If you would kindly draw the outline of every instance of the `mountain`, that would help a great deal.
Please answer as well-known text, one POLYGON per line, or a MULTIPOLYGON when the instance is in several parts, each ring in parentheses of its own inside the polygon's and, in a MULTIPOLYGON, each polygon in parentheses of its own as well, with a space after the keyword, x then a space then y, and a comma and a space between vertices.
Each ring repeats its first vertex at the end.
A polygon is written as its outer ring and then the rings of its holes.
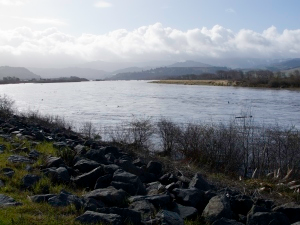
POLYGON ((31 71, 39 75, 43 78, 52 78, 69 77, 74 76, 91 80, 98 79, 103 79, 108 77, 111 75, 107 72, 102 70, 99 70, 87 68, 70 67, 68 68, 64 68, 60 69, 56 68, 29 68, 31 71))
POLYGON ((113 80, 147 80, 164 79, 183 75, 187 75, 192 74, 199 75, 207 73, 215 73, 219 70, 228 70, 228 68, 226 67, 162 67, 160 68, 152 69, 139 72, 120 73, 108 79, 113 80))
POLYGON ((270 64, 268 67, 270 68, 268 69, 279 70, 289 70, 300 67, 300 58, 293 58, 295 59, 290 59, 277 63, 270 64))
MULTIPOLYGON (((122 69, 121 69, 111 72, 112 75, 115 75, 121 73, 135 72, 139 72, 144 70, 148 70, 146 68, 134 67, 130 67, 122 69)), ((148 69, 150 69, 149 67, 148 69)))
POLYGON ((0 79, 3 79, 3 77, 15 77, 20 79, 21 80, 27 80, 36 79, 40 79, 40 76, 39 76, 34 73, 23 67, 17 67, 1 66, 0 69, 0 79))
POLYGON ((167 67, 212 67, 211 65, 199 62, 188 60, 183 62, 178 62, 170 65, 167 67))

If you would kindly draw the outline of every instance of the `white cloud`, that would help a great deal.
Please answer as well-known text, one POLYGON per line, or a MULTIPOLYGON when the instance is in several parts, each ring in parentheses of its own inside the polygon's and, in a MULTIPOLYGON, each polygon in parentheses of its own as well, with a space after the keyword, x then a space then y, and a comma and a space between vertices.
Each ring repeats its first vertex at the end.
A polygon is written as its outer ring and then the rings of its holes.
POLYGON ((106 8, 114 6, 110 3, 105 1, 99 1, 93 5, 96 7, 101 8, 106 8))
POLYGON ((48 18, 38 18, 22 17, 11 17, 13 18, 22 20, 35 24, 42 24, 56 26, 60 26, 67 25, 67 23, 58 19, 48 18))
POLYGON ((236 11, 232 8, 227 8, 225 11, 228 13, 236 13, 236 11))
POLYGON ((17 6, 23 5, 27 3, 29 1, 27 0, 0 0, 0 4, 2 5, 17 6))
POLYGON ((167 60, 206 58, 248 57, 255 58, 269 58, 300 57, 300 29, 296 30, 285 30, 281 33, 273 26, 260 33, 251 30, 243 29, 237 32, 234 32, 219 25, 216 25, 210 29, 205 27, 184 31, 166 27, 159 23, 140 27, 132 31, 122 29, 113 31, 103 35, 85 34, 78 36, 74 36, 61 32, 56 28, 51 28, 40 31, 35 31, 26 27, 22 27, 8 31, 0 30, 0 62, 8 64, 17 58, 22 62, 31 63, 31 66, 42 60, 45 65, 50 62, 53 64, 65 61, 92 61, 96 60, 111 61, 118 60, 135 61, 158 60, 167 60))

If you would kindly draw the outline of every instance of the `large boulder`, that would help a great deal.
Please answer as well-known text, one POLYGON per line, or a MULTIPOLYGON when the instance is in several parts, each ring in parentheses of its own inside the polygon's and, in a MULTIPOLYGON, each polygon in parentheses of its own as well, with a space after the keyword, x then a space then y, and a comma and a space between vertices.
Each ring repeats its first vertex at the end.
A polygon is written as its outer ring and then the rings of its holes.
POLYGON ((110 184, 112 180, 113 175, 111 174, 107 174, 102 176, 101 176, 98 178, 94 187, 94 189, 104 188, 108 188, 106 187, 110 186, 110 184))
POLYGON ((57 167, 50 167, 52 168, 47 168, 41 171, 47 176, 50 177, 52 182, 59 183, 66 183, 70 181, 70 176, 68 170, 64 167, 55 168, 57 167))
POLYGON ((189 185, 189 188, 197 188, 201 190, 206 191, 210 189, 211 188, 207 181, 203 178, 201 174, 197 173, 198 174, 195 174, 191 181, 189 185))
POLYGON ((75 205, 76 209, 79 210, 84 207, 84 201, 80 198, 79 197, 67 192, 63 191, 62 190, 60 194, 55 196, 48 199, 48 204, 55 207, 66 206, 71 205, 71 204, 75 205))
POLYGON ((168 225, 184 225, 184 221, 176 212, 172 212, 167 210, 160 210, 156 216, 161 222, 161 224, 168 225))
POLYGON ((293 202, 292 202, 282 205, 278 206, 273 209, 273 211, 277 212, 281 212, 285 214, 289 219, 291 223, 294 223, 300 221, 300 206, 297 204, 293 202))
POLYGON ((89 172, 94 169, 100 166, 100 163, 97 162, 93 160, 86 159, 82 159, 78 161, 77 161, 74 166, 74 169, 78 169, 81 173, 85 173, 89 172))
POLYGON ((106 188, 101 189, 97 189, 87 193, 87 194, 84 195, 84 197, 91 198, 102 201, 104 204, 111 207, 116 206, 120 207, 125 206, 127 205, 127 201, 128 195, 125 191, 121 190, 118 190, 111 186, 106 188))
POLYGON ((247 220, 247 225, 271 225, 269 224, 276 225, 289 225, 290 223, 290 222, 287 216, 284 214, 280 212, 256 212, 248 217, 247 220))
POLYGON ((127 160, 118 160, 117 163, 117 165, 121 167, 124 171, 134 174, 134 175, 139 176, 141 175, 143 171, 139 168, 134 165, 131 161, 127 160))
POLYGON ((167 194, 163 194, 159 195, 143 196, 133 196, 129 198, 129 202, 133 203, 134 202, 139 201, 146 200, 153 204, 154 205, 156 209, 168 209, 171 205, 171 197, 167 194))
POLYGON ((178 213, 181 218, 185 220, 188 219, 188 220, 193 219, 195 219, 197 217, 198 211, 196 208, 188 206, 184 206, 176 203, 174 203, 174 205, 171 210, 172 211, 178 213))
POLYGON ((225 196, 216 196, 212 198, 211 198, 209 202, 206 206, 202 214, 202 215, 205 219, 207 223, 211 224, 217 220, 222 218, 223 217, 228 219, 232 219, 232 212, 230 207, 230 203, 229 199, 225 196))
POLYGON ((84 157, 97 162, 101 164, 110 164, 106 161, 108 160, 105 158, 105 151, 104 149, 100 149, 94 150, 96 149, 92 149, 88 151, 84 156, 84 157))
POLYGON ((85 187, 94 188, 96 182, 99 177, 104 175, 104 170, 102 166, 100 166, 87 173, 85 173, 74 178, 72 178, 72 181, 77 185, 75 186, 81 187, 85 187))
POLYGON ((83 224, 101 224, 101 223, 113 225, 120 225, 124 224, 122 222, 121 216, 120 216, 116 214, 107 214, 90 211, 86 211, 84 214, 76 218, 75 221, 77 221, 83 224))
POLYGON ((150 161, 147 165, 147 172, 154 174, 157 176, 161 175, 162 169, 162 164, 158 162, 152 161, 150 161))
POLYGON ((185 206, 190 206, 199 209, 203 209, 205 206, 205 199, 204 192, 196 188, 184 189, 175 188, 172 192, 175 196, 176 201, 181 204, 185 206))
POLYGON ((46 167, 48 168, 52 167, 56 167, 65 166, 65 164, 63 160, 59 157, 48 157, 46 163, 46 167))
POLYGON ((156 211, 154 205, 147 200, 139 200, 141 201, 136 201, 130 204, 128 208, 131 209, 132 209, 140 213, 141 215, 143 220, 148 220, 152 218, 154 218, 155 212, 156 211))
POLYGON ((254 202, 253 201, 249 196, 243 195, 239 195, 232 197, 232 199, 230 200, 231 204, 231 208, 233 212, 237 214, 241 214, 246 216, 252 207, 254 202))
POLYGON ((27 157, 19 155, 12 155, 8 157, 8 161, 12 163, 22 163, 29 164, 33 164, 35 161, 27 157))
POLYGON ((116 170, 113 176, 113 182, 121 182, 127 184, 128 184, 133 187, 133 188, 125 190, 126 191, 131 195, 142 195, 146 194, 146 190, 143 184, 139 178, 139 177, 135 175, 128 172, 126 172, 122 170, 116 170))
POLYGON ((108 207, 106 208, 101 208, 97 209, 97 212, 107 214, 116 214, 120 216, 122 221, 122 224, 126 224, 139 225, 141 224, 141 213, 138 212, 134 210, 130 209, 114 207, 108 207))

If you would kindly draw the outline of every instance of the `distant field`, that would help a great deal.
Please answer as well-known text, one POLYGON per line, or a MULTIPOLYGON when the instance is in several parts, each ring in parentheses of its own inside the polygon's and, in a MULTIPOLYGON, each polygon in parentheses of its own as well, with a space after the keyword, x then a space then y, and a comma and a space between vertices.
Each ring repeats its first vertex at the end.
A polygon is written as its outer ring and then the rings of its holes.
POLYGON ((236 84, 237 83, 227 80, 161 80, 157 81, 152 81, 151 83, 169 84, 176 84, 193 85, 204 85, 221 86, 235 86, 236 84))

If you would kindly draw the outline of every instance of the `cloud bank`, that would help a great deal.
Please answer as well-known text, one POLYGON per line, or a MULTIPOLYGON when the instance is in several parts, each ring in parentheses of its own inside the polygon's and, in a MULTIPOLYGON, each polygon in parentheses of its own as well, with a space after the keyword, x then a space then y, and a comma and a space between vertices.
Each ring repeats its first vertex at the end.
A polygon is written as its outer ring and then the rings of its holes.
POLYGON ((26 4, 28 0, 0 0, 0 5, 16 6, 20 6, 25 4, 25 2, 26 4))
POLYGON ((22 27, 5 31, 0 29, 0 61, 8 65, 17 63, 30 64, 29 66, 39 63, 40 64, 35 66, 54 66, 63 63, 72 63, 86 61, 94 61, 98 60, 109 61, 121 60, 128 61, 167 60, 176 60, 208 58, 221 58, 240 57, 263 58, 277 58, 300 57, 300 29, 294 30, 285 30, 281 33, 273 26, 260 33, 251 30, 243 29, 236 33, 219 25, 216 25, 210 29, 206 27, 183 31, 163 26, 160 22, 152 25, 140 27, 132 31, 121 29, 110 32, 102 35, 86 34, 77 37, 62 32, 55 28, 51 28, 39 31, 35 31, 27 27, 22 27))

